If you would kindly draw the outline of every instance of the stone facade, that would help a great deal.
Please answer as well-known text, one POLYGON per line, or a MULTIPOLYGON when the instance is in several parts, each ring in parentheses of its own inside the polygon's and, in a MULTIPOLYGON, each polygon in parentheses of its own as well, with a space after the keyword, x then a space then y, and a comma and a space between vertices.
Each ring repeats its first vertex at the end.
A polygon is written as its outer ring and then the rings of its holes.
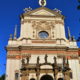
POLYGON ((60 80, 79 80, 80 78, 80 64, 78 51, 78 47, 76 42, 73 38, 69 39, 66 38, 65 33, 64 21, 64 17, 60 12, 55 10, 51 10, 47 8, 43 7, 40 7, 40 8, 27 12, 23 13, 21 16, 21 26, 20 37, 18 38, 17 39, 15 34, 15 38, 12 39, 12 38, 9 39, 8 44, 6 47, 7 51, 7 63, 6 76, 6 80, 41 80, 45 79, 60 80))

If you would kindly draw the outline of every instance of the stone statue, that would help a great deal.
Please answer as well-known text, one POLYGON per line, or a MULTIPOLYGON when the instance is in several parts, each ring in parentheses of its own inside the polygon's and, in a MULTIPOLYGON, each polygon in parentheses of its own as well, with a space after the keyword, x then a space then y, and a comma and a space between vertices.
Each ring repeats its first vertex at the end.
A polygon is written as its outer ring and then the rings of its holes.
POLYGON ((37 60, 37 64, 39 64, 40 59, 38 55, 37 60))
POLYGON ((25 63, 25 60, 23 58, 22 60, 22 65, 26 64, 25 63))
POLYGON ((46 53, 45 58, 45 63, 47 63, 47 57, 48 57, 46 53))
POLYGON ((54 57, 54 64, 57 64, 56 57, 54 57))
POLYGON ((27 60, 27 64, 29 64, 29 57, 27 57, 26 60, 27 60))
POLYGON ((63 57, 63 67, 65 67, 66 63, 66 59, 64 55, 63 57))

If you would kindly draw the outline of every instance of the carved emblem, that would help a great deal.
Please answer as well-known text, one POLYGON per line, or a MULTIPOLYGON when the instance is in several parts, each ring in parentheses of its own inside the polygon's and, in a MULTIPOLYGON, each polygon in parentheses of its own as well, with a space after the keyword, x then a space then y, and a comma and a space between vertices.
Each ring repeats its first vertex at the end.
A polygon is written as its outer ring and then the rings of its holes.
POLYGON ((54 28, 54 23, 53 22, 41 21, 33 21, 32 24, 33 27, 38 30, 51 30, 49 29, 54 28))
POLYGON ((46 6, 46 0, 39 0, 39 5, 43 7, 46 6))

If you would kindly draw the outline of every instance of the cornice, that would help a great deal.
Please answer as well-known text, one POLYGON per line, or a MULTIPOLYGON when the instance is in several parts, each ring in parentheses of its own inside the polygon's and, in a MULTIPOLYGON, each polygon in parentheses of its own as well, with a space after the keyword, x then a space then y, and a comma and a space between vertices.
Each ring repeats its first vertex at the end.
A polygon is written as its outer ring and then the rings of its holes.
POLYGON ((31 15, 30 14, 43 9, 49 12, 52 12, 50 13, 57 15, 55 16, 59 16, 63 18, 64 20, 64 16, 61 14, 53 10, 49 9, 45 7, 42 7, 38 8, 29 12, 21 14, 23 15, 21 16, 30 16, 28 15, 33 16, 31 15))
POLYGON ((63 18, 63 16, 57 15, 58 16, 54 16, 42 15, 27 15, 27 17, 31 17, 35 18, 33 17, 38 18, 60 18, 58 17, 63 18))
MULTIPOLYGON (((25 20, 21 21, 21 24, 28 23, 38 23, 36 22, 41 23, 41 21, 44 21, 48 23, 53 23, 53 25, 57 24, 61 24, 64 25, 64 22, 61 20, 50 20, 50 19, 46 21, 47 20, 35 19, 23 19, 25 20)), ((52 17, 51 16, 51 18, 52 18, 52 17)))
POLYGON ((21 59, 21 56, 19 55, 9 55, 8 53, 7 58, 8 59, 21 59))
POLYGON ((50 12, 54 14, 64 16, 55 11, 45 7, 41 7, 36 9, 35 9, 26 13, 24 13, 24 15, 28 15, 35 12, 43 9, 50 12))
POLYGON ((59 51, 70 51, 68 52, 72 51, 70 52, 74 51, 77 52, 78 50, 78 48, 71 48, 64 46, 52 46, 54 47, 46 46, 20 46, 18 47, 6 47, 6 50, 9 51, 15 51, 28 50, 43 50, 41 51, 45 50, 56 51, 54 50, 59 51))
POLYGON ((6 48, 7 51, 13 51, 11 50, 15 51, 19 51, 20 49, 21 48, 14 46, 16 47, 8 46, 6 48))

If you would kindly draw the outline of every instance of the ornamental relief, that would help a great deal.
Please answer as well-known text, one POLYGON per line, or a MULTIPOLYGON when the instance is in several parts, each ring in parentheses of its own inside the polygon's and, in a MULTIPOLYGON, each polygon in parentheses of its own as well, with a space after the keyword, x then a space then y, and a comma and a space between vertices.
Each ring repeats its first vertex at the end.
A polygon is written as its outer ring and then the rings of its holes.
POLYGON ((49 30, 53 28, 54 28, 54 22, 41 21, 34 21, 33 20, 32 25, 34 28, 34 29, 41 30, 49 30))
MULTIPOLYGON (((28 22, 28 23, 32 23, 32 26, 45 23, 46 26, 47 24, 51 26, 53 26, 56 24, 60 24, 64 25, 64 24, 63 20, 59 20, 47 21, 43 20, 45 21, 41 21, 35 20, 37 21, 33 20, 30 20, 32 19, 28 20, 25 19, 21 21, 22 24, 28 22)), ((54 27, 52 27, 52 28, 53 28, 54 27)))

